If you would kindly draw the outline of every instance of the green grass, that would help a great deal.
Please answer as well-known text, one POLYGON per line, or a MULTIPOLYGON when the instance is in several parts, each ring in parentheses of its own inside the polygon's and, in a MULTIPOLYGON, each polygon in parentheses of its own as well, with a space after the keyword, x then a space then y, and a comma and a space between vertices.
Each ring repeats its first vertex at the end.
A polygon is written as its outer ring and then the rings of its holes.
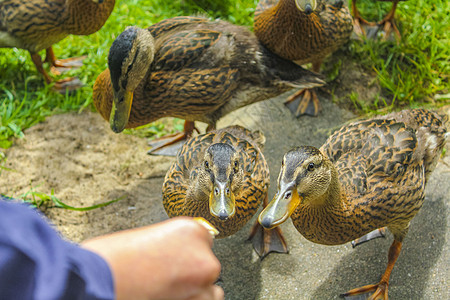
MULTIPOLYGON (((416 0, 410 0, 406 2, 400 2, 397 8, 396 20, 402 34, 402 39, 398 44, 394 41, 384 42, 369 40, 362 42, 351 42, 348 48, 348 54, 367 69, 372 69, 377 73, 379 82, 383 90, 383 95, 387 100, 390 108, 426 106, 431 107, 438 107, 449 103, 450 50, 449 27, 450 18, 448 12, 450 8, 449 2, 445 0, 432 1, 416 0)), ((364 17, 371 21, 380 21, 391 8, 391 3, 367 1, 359 1, 358 5, 364 17)), ((378 109, 383 107, 375 98, 373 104, 369 109, 378 109)))
MULTIPOLYGON (((0 144, 0 148, 8 148, 13 143, 13 137, 23 137, 23 130, 54 114, 92 109, 92 87, 97 75, 107 67, 106 60, 109 47, 117 35, 130 25, 146 27, 163 19, 179 15, 202 14, 215 18, 222 18, 241 25, 251 27, 256 0, 226 0, 222 1, 200 0, 178 0, 174 1, 154 0, 122 0, 117 2, 111 17, 100 31, 90 36, 70 36, 53 46, 57 57, 62 58, 87 55, 84 66, 80 69, 71 71, 59 77, 78 76, 85 86, 72 95, 61 95, 52 91, 50 86, 45 85, 41 75, 37 73, 27 51, 19 49, 0 49, 0 144)), ((401 26, 403 40, 398 45, 394 42, 371 41, 350 43, 346 50, 353 60, 357 61, 366 68, 377 72, 379 81, 383 89, 383 96, 391 107, 428 105, 439 106, 449 102, 448 81, 449 73, 449 41, 448 30, 450 6, 448 1, 409 0, 398 5, 397 19, 401 26)), ((390 8, 390 3, 385 4, 369 1, 358 1, 359 7, 363 15, 372 20, 379 20, 390 8)), ((181 123, 176 121, 172 124, 160 121, 148 126, 146 134, 159 134, 164 131, 180 129, 181 123)), ((386 103, 377 98, 369 109, 378 109, 386 103)), ((357 101, 358 95, 352 95, 353 101, 357 101)))
MULTIPOLYGON (((54 191, 52 188, 50 195, 36 191, 33 187, 28 191, 18 197, 24 201, 32 206, 44 211, 48 208, 61 208, 74 211, 87 211, 95 209, 106 206, 121 200, 125 198, 125 196, 108 201, 100 203, 95 205, 83 207, 74 207, 66 204, 59 199, 54 195, 54 191)), ((14 198, 4 195, 0 194, 0 195, 7 199, 14 200, 14 198)))
MULTIPOLYGON (((127 26, 134 25, 142 27, 147 27, 164 19, 180 15, 207 14, 213 18, 218 17, 231 20, 242 25, 251 26, 253 8, 256 4, 254 0, 220 1, 212 5, 208 5, 208 1, 194 0, 183 1, 145 0, 122 0, 116 2, 115 9, 103 28, 98 32, 89 36, 70 36, 53 46, 57 58, 64 58, 88 55, 82 68, 68 72, 55 79, 71 76, 78 76, 85 86, 73 95, 61 95, 51 90, 51 86, 46 86, 42 77, 36 70, 27 51, 20 49, 0 49, 0 109, 0 148, 7 148, 12 145, 13 137, 23 137, 23 130, 32 126, 51 115, 71 111, 80 111, 84 109, 94 109, 92 103, 92 87, 98 74, 107 68, 107 56, 110 46, 114 40, 127 26)), ((157 122, 148 129, 148 134, 159 134, 166 126, 175 130, 180 128, 180 122, 168 126, 163 122, 157 122)))

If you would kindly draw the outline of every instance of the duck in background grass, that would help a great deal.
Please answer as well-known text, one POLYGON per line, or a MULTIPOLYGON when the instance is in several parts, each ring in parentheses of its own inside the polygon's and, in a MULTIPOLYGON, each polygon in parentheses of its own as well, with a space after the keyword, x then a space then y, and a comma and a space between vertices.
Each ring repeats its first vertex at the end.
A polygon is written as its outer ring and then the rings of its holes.
POLYGON ((401 35, 395 23, 395 13, 397 6, 400 1, 407 1, 405 0, 377 0, 375 1, 391 2, 393 3, 392 8, 388 14, 380 21, 377 23, 369 22, 362 18, 356 5, 357 0, 352 0, 352 9, 354 21, 354 30, 356 34, 361 36, 365 35, 365 31, 361 25, 373 26, 378 25, 379 27, 383 27, 383 30, 385 34, 385 39, 387 39, 393 31, 397 39, 397 40, 401 40, 401 35))
MULTIPOLYGON (((82 61, 85 57, 57 60, 51 46, 71 34, 78 35, 88 35, 96 32, 102 27, 110 15, 115 5, 115 0, 0 0, 0 47, 15 47, 28 50, 37 69, 44 77, 47 84, 51 83, 52 79, 44 69, 42 59, 38 52, 45 49, 46 53, 45 61, 51 64, 54 73, 59 74, 58 70, 82 66, 82 61)), ((83 85, 77 78, 68 78, 54 83, 56 90, 63 92, 67 89, 73 90, 83 85)))
POLYGON ((183 141, 194 132, 194 121, 200 121, 208 124, 207 131, 215 129, 217 120, 226 114, 241 107, 273 97, 292 88, 309 88, 324 84, 318 75, 272 53, 259 43, 254 34, 244 27, 231 24, 220 20, 212 21, 202 17, 176 17, 164 20, 146 29, 129 27, 117 37, 110 49, 107 69, 97 77, 93 91, 93 101, 97 109, 105 120, 109 120, 112 130, 118 133, 127 128, 133 128, 150 123, 164 117, 177 117, 185 120, 184 132, 163 138, 160 145, 152 149, 153 153, 163 154, 166 146, 183 141))
POLYGON ((278 188, 275 197, 261 213, 258 220, 267 230, 281 224, 291 217, 294 225, 304 237, 313 242, 326 245, 339 245, 356 239, 382 227, 387 227, 395 238, 389 250, 387 267, 379 283, 357 288, 342 295, 351 296, 363 293, 374 292, 369 299, 388 299, 388 289, 390 274, 401 251, 403 239, 407 234, 410 222, 422 206, 426 182, 437 163, 448 135, 444 123, 447 119, 433 112, 422 109, 414 109, 389 114, 385 116, 355 123, 345 126, 331 136, 320 149, 308 146, 304 146, 293 149, 284 155, 278 180, 278 188))
MULTIPOLYGON (((244 226, 256 212, 262 201, 266 206, 269 183, 269 169, 262 152, 265 141, 263 134, 258 131, 252 132, 240 126, 230 126, 223 129, 215 130, 189 139, 182 147, 177 156, 175 161, 166 174, 163 186, 163 205, 169 217, 181 216, 202 217, 211 223, 219 232, 217 239, 232 235, 244 226)), ((279 228, 272 230, 265 230, 256 222, 251 237, 255 249, 262 258, 272 251, 287 253, 286 244, 279 228)))
MULTIPOLYGON (((261 0, 256 9, 254 19, 254 32, 260 42, 277 55, 301 65, 312 62, 312 71, 320 73, 320 67, 325 57, 332 53, 348 41, 352 32, 352 18, 348 9, 341 0, 329 1, 333 5, 321 0, 261 0)), ((317 116, 321 108, 320 103, 315 90, 306 88, 297 92, 289 98, 285 104, 298 117, 305 114, 313 116, 317 116)))

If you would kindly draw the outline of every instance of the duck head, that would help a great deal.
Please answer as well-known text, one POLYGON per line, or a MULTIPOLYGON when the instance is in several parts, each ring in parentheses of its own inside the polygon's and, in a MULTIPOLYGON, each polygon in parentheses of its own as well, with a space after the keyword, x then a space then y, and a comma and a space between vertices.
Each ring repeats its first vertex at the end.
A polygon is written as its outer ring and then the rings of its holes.
POLYGON ((117 38, 113 43, 109 51, 108 62, 113 90, 114 98, 110 118, 110 125, 112 130, 119 134, 127 125, 131 109, 133 98, 133 93, 145 76, 153 60, 155 51, 154 39, 150 31, 133 26, 125 29, 117 38))
POLYGON ((218 143, 210 145, 205 152, 199 171, 198 182, 204 194, 208 195, 209 201, 209 208, 210 214, 222 220, 226 220, 234 215, 236 211, 235 196, 238 193, 242 186, 244 175, 244 171, 240 162, 238 153, 231 145, 223 143, 218 143))
POLYGON ((258 218, 259 223, 264 227, 268 229, 274 228, 286 221, 301 204, 310 205, 321 205, 332 181, 331 163, 317 148, 306 146, 302 146, 291 150, 285 154, 282 161, 281 168, 278 178, 277 192, 273 199, 261 213, 258 218))

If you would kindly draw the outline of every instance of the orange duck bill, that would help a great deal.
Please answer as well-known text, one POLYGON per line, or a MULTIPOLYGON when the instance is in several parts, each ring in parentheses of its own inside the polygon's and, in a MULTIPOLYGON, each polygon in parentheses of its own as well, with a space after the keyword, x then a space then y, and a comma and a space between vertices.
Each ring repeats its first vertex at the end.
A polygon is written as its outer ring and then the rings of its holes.
POLYGON ((271 229, 285 222, 292 214, 301 202, 301 199, 298 193, 296 186, 291 183, 282 185, 279 189, 277 193, 271 202, 267 206, 260 214, 258 218, 258 222, 266 229, 271 229))

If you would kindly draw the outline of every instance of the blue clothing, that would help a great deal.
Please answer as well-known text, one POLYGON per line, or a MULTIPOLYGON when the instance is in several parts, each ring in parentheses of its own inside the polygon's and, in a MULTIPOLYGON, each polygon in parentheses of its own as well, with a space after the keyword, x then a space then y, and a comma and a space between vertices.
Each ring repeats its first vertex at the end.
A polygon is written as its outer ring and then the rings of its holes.
POLYGON ((27 205, 4 201, 0 195, 0 299, 40 299, 44 300, 61 299, 114 299, 114 289, 111 271, 105 260, 96 254, 65 240, 55 231, 38 211, 27 205))

